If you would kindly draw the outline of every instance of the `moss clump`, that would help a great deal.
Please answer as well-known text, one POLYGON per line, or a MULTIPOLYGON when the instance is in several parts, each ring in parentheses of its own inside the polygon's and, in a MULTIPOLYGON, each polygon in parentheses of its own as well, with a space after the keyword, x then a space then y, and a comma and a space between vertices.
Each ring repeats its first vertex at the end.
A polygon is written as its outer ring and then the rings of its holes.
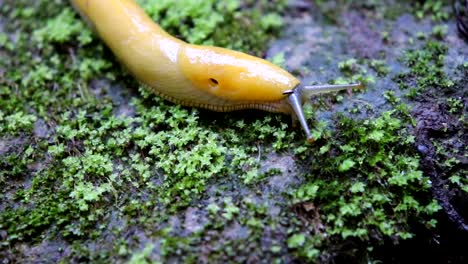
MULTIPOLYGON (((0 58, 0 252, 0 258, 22 262, 46 262, 52 259, 67 262, 165 262, 169 261, 194 262, 200 258, 202 250, 208 262, 254 262, 260 259, 273 262, 285 262, 309 260, 331 260, 335 255, 366 254, 374 245, 391 240, 400 241, 413 235, 410 225, 416 220, 430 227, 436 224, 431 214, 439 208, 429 197, 427 179, 419 170, 409 131, 412 121, 394 93, 387 92, 384 96, 398 111, 385 112, 382 116, 355 121, 341 116, 336 118, 336 131, 332 135, 324 123, 317 123, 313 133, 319 140, 313 145, 304 145, 300 128, 290 129, 290 117, 258 112, 216 113, 183 107, 165 102, 144 90, 122 69, 109 51, 64 0, 52 1, 4 0, 1 7, 0 58), (283 164, 284 168, 274 170, 268 163, 283 164), (352 248, 335 248, 350 243, 352 248), (288 161, 278 162, 278 157, 288 161)), ((279 26, 277 17, 283 2, 257 1, 170 1, 141 1, 146 9, 176 36, 198 43, 221 45, 259 54, 263 44, 279 26)), ((415 51, 411 62, 417 64, 421 57, 425 63, 417 72, 411 72, 402 82, 412 85, 443 63, 415 51)), ((348 79, 374 82, 359 60, 346 60, 339 66, 348 79)), ((450 176, 450 184, 466 190, 466 182, 463 172, 450 176)), ((446 101, 454 115, 464 116, 458 99, 446 101)), ((370 65, 383 76, 387 68, 377 60, 370 65)), ((375 1, 365 1, 368 8, 377 8, 375 1)), ((457 166, 457 160, 447 159, 447 166, 457 166)), ((445 54, 435 45, 430 48, 436 54, 445 54)), ((440 155, 445 155, 444 148, 440 148, 440 155)))
POLYGON ((338 63, 338 67, 341 72, 347 77, 345 78, 340 77, 334 82, 337 84, 343 84, 359 82, 366 86, 366 85, 370 85, 375 83, 375 78, 373 75, 369 74, 365 66, 361 65, 361 63, 356 59, 352 58, 338 63))
POLYGON ((409 223, 418 222, 430 228, 435 226, 436 222, 432 215, 441 208, 436 201, 431 199, 429 190, 430 186, 429 180, 419 169, 418 157, 413 148, 414 138, 409 132, 404 121, 406 114, 400 116, 394 111, 388 111, 375 119, 355 120, 342 116, 337 119, 340 133, 332 136, 328 133, 321 134, 325 143, 306 157, 310 160, 310 168, 305 183, 290 193, 293 201, 298 209, 312 227, 307 230, 304 239, 304 230, 291 236, 288 241, 289 247, 294 249, 297 254, 310 260, 326 259, 328 252, 323 246, 345 239, 352 241, 365 247, 370 247, 375 243, 381 243, 387 240, 396 241, 413 237, 409 223))
POLYGON ((212 45, 219 46, 261 55, 267 42, 276 34, 283 24, 281 16, 277 14, 285 8, 286 1, 281 0, 273 1, 247 1, 247 3, 238 0, 220 1, 211 0, 207 1, 200 1, 196 0, 186 1, 175 1, 167 0, 163 1, 143 0, 138 1, 155 20, 160 22, 161 26, 173 35, 195 44, 212 45))
POLYGON ((87 29, 83 22, 75 19, 75 12, 70 8, 65 8, 62 12, 52 19, 48 20, 46 25, 40 29, 36 30, 33 35, 38 44, 39 43, 49 42, 56 43, 63 43, 71 41, 73 39, 78 39, 80 43, 84 45, 89 44, 92 40, 91 33, 89 29, 87 29))
MULTIPOLYGON (((258 114, 257 120, 245 120, 237 116, 223 115, 224 122, 200 121, 200 111, 169 104, 141 89, 140 95, 128 96, 129 91, 138 91, 138 86, 118 64, 110 53, 69 5, 68 1, 5 1, 0 8, 2 18, 9 23, 2 24, 0 38, 0 186, 2 190, 0 207, 1 259, 27 260, 28 254, 23 253, 20 244, 34 245, 43 241, 65 241, 58 247, 70 249, 67 260, 83 260, 124 259, 139 251, 132 238, 123 241, 116 239, 129 230, 128 224, 144 231, 148 225, 167 245, 164 254, 171 255, 179 249, 171 247, 191 239, 169 239, 174 235, 166 231, 167 220, 205 196, 208 187, 217 181, 233 177, 248 185, 262 181, 269 172, 260 172, 256 143, 260 138, 278 150, 284 149, 292 142, 294 134, 286 136, 286 116, 258 114), (103 235, 116 238, 114 243, 98 243, 103 235), (89 249, 86 240, 92 240, 100 245, 98 251, 89 249), (120 92, 113 90, 117 83, 126 86, 120 92), (111 222, 120 224, 113 228, 111 222)), ((259 52, 261 46, 280 25, 273 10, 281 9, 265 2, 240 7, 239 1, 222 2, 190 1, 183 9, 179 2, 177 7, 187 11, 185 19, 168 10, 173 8, 164 3, 146 1, 144 5, 162 7, 160 21, 176 31, 170 19, 182 19, 177 28, 191 41, 222 45, 240 30, 239 23, 232 23, 233 19, 243 17, 245 23, 255 29, 249 34, 252 38, 240 34, 241 41, 230 43, 232 47, 259 52), (259 14, 267 14, 265 19, 259 14)), ((234 219, 237 215, 231 205, 228 210, 234 219)))
POLYGON ((422 49, 408 50, 402 58, 405 64, 409 67, 409 71, 406 73, 401 73, 394 77, 394 78, 399 84, 401 88, 405 89, 410 88, 409 96, 412 97, 416 96, 419 92, 429 88, 437 87, 442 89, 451 87, 455 84, 446 76, 444 69, 445 58, 448 48, 444 44, 432 40, 428 40, 422 49))
POLYGON ((443 21, 448 19, 450 15, 449 12, 450 8, 449 10, 447 3, 449 1, 439 0, 429 0, 431 1, 417 2, 415 4, 414 11, 415 15, 417 18, 422 19, 428 17, 432 19, 433 21, 438 22, 443 21))

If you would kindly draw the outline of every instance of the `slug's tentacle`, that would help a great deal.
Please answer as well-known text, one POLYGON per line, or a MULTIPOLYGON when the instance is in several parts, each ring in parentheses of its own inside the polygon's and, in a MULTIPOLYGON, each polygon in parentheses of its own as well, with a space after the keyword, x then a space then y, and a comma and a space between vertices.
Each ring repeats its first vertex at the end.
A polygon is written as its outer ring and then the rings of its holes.
POLYGON ((360 82, 355 84, 335 85, 325 85, 303 86, 298 86, 293 90, 285 91, 284 94, 288 95, 288 101, 290 105, 302 127, 306 135, 309 142, 313 142, 314 141, 307 123, 303 112, 302 105, 314 95, 335 92, 351 88, 362 88, 362 84, 360 82))
POLYGON ((311 143, 315 140, 314 139, 311 134, 310 129, 305 118, 302 107, 301 97, 300 93, 300 89, 297 89, 290 91, 285 92, 290 94, 288 96, 288 101, 292 108, 305 133, 307 137, 308 142, 311 143))
POLYGON ((299 88, 301 91, 301 93, 303 101, 304 101, 315 95, 334 92, 352 88, 362 88, 362 84, 361 83, 358 83, 354 84, 332 85, 327 84, 323 85, 303 86, 299 88))

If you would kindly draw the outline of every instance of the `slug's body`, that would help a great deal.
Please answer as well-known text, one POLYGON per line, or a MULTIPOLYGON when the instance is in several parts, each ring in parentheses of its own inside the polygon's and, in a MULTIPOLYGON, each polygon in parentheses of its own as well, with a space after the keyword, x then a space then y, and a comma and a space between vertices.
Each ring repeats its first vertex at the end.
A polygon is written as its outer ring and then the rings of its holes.
MULTIPOLYGON (((276 112, 296 114, 309 137, 310 133, 303 117, 299 101, 304 99, 302 95, 302 89, 298 89, 299 80, 284 70, 265 60, 239 52, 216 47, 211 47, 192 45, 184 42, 171 36, 160 27, 132 0, 70 0, 82 16, 85 17, 99 35, 119 59, 137 79, 148 87, 156 94, 170 101, 187 106, 201 107, 217 111, 230 111, 250 108, 276 112)), ((321 88, 325 92, 331 89, 321 88)))
POLYGON ((87 18, 97 32, 118 58, 138 80, 150 87, 154 93, 170 101, 184 105, 206 108, 217 111, 229 111, 246 108, 255 108, 275 112, 290 112, 289 104, 284 104, 284 91, 292 89, 299 84, 299 80, 280 68, 264 60, 242 53, 215 47, 204 47, 188 44, 171 36, 160 27, 132 0, 71 0, 82 15, 87 18))

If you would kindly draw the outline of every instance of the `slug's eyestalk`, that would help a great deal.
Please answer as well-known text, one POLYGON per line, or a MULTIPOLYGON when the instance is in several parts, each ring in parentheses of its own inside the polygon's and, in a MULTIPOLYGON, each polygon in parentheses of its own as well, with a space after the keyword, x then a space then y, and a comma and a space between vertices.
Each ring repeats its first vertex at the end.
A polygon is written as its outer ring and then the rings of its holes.
POLYGON ((354 84, 334 85, 326 85, 304 86, 299 86, 292 90, 285 91, 284 94, 288 94, 288 101, 293 110, 305 133, 307 137, 307 141, 311 143, 315 140, 312 136, 304 115, 302 106, 311 96, 319 94, 334 92, 351 88, 361 88, 363 84, 359 83, 354 84))

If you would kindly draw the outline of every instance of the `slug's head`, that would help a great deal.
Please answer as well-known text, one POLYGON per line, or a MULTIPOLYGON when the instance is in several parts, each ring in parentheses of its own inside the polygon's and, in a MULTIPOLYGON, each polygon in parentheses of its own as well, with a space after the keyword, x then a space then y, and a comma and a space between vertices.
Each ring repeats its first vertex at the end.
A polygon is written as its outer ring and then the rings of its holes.
POLYGON ((299 80, 286 71, 275 65, 265 60, 243 53, 216 47, 204 47, 192 45, 187 45, 182 52, 179 53, 179 65, 186 78, 190 80, 194 87, 220 98, 234 102, 245 103, 265 103, 283 100, 287 97, 283 92, 293 89, 299 84, 299 80))
POLYGON ((242 53, 215 47, 204 47, 192 45, 188 45, 179 53, 178 60, 180 68, 185 77, 190 81, 195 88, 220 98, 241 104, 265 104, 276 103, 282 107, 276 111, 293 114, 301 124, 309 142, 314 141, 302 110, 302 105, 311 95, 336 91, 358 86, 361 84, 343 85, 300 86, 300 81, 285 70, 265 60, 242 53))

